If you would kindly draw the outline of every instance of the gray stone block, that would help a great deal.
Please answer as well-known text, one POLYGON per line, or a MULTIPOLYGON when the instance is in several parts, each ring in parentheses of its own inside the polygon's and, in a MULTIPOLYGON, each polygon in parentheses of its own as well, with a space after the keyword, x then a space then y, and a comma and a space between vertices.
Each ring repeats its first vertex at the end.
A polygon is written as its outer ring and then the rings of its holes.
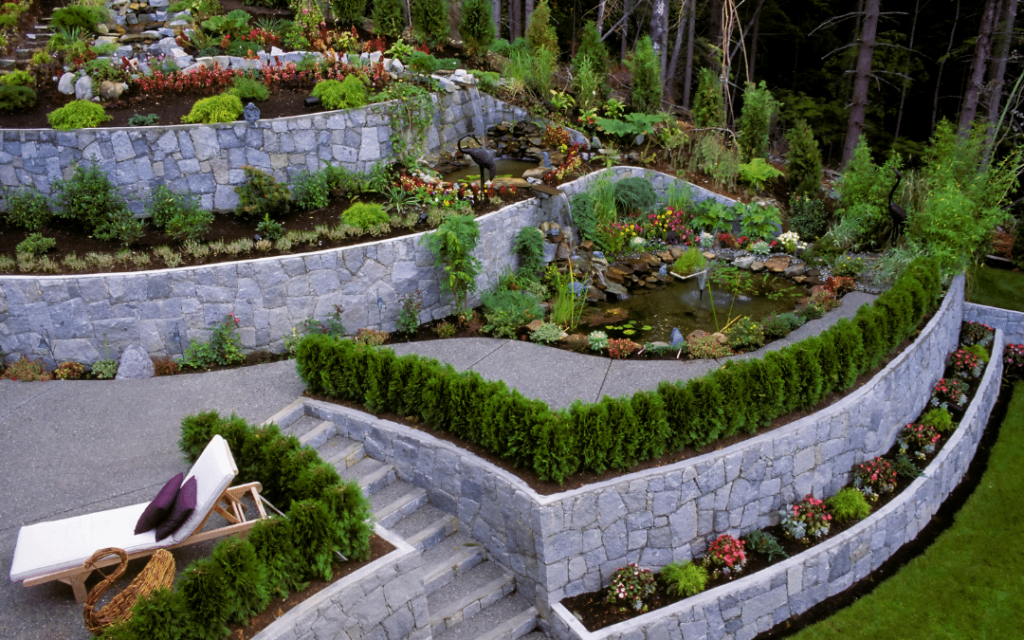
POLYGON ((151 358, 145 349, 138 345, 132 344, 122 353, 121 358, 115 379, 121 380, 128 379, 139 379, 153 377, 155 372, 154 366, 151 358))

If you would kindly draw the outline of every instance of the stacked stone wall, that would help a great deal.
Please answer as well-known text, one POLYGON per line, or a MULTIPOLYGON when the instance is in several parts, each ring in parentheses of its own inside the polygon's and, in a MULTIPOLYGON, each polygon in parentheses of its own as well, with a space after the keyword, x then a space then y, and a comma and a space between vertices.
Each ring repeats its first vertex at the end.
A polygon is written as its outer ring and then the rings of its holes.
POLYGON ((971 303, 966 303, 964 310, 964 320, 982 323, 1002 330, 1007 344, 1017 344, 1024 343, 1024 313, 990 306, 971 303))
POLYGON ((329 403, 308 401, 306 411, 318 418, 335 422, 341 434, 364 442, 367 454, 394 465, 403 478, 427 490, 433 503, 459 516, 463 528, 486 547, 491 557, 515 573, 521 593, 536 593, 536 606, 604 587, 615 570, 631 561, 653 568, 703 555, 709 541, 723 532, 737 535, 778 522, 777 510, 809 494, 831 496, 850 481, 853 466, 888 451, 900 428, 918 416, 929 400, 932 387, 942 373, 947 354, 956 346, 963 312, 963 276, 955 280, 941 306, 916 341, 862 387, 826 409, 785 426, 723 449, 670 465, 633 473, 608 481, 552 495, 539 495, 519 478, 459 448, 418 431, 329 403))

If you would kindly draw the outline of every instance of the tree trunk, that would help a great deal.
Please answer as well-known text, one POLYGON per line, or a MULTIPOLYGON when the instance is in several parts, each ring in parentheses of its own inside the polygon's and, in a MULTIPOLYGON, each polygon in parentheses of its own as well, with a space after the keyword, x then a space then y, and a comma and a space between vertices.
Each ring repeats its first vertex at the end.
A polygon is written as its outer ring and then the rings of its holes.
POLYGON ((958 132, 961 137, 968 136, 975 116, 984 86, 984 78, 991 52, 992 31, 995 23, 996 9, 999 4, 998 0, 986 0, 969 76, 968 83, 963 100, 958 128, 958 132))
POLYGON ((1003 0, 1000 16, 993 36, 992 55, 992 62, 989 68, 989 78, 985 106, 989 122, 994 127, 998 121, 1008 55, 1013 35, 1018 4, 1018 0, 1003 0))
POLYGON ((660 68, 663 90, 664 95, 667 61, 667 57, 668 9, 668 0, 654 0, 652 4, 652 10, 650 28, 650 33, 653 47, 655 54, 659 56, 660 68))
POLYGON ((509 14, 511 41, 513 41, 522 36, 521 21, 521 9, 522 5, 521 0, 509 0, 509 14))
POLYGON ((695 0, 691 0, 688 15, 688 24, 687 47, 684 80, 683 107, 689 110, 692 80, 695 31, 695 24, 696 8, 694 5, 695 0))
POLYGON ((761 8, 762 4, 759 4, 755 13, 753 31, 751 38, 751 43, 749 69, 749 75, 752 82, 756 82, 756 73, 755 75, 758 38, 759 34, 759 21, 761 8))
POLYGON ((679 23, 677 27, 671 59, 665 75, 665 96, 668 101, 674 104, 677 94, 675 81, 679 58, 682 48, 684 32, 688 23, 688 12, 692 6, 693 1, 681 0, 680 5, 679 23))
POLYGON ((492 0, 492 18, 495 29, 496 38, 502 38, 501 17, 502 0, 492 0))
POLYGON ((620 60, 625 61, 627 55, 628 25, 628 15, 632 10, 632 4, 631 0, 625 0, 623 14, 624 12, 624 19, 622 20, 621 35, 620 60))
MULTIPOLYGON (((708 29, 708 35, 710 44, 714 47, 721 49, 722 45, 722 24, 723 0, 710 0, 708 19, 709 24, 708 29)), ((720 72, 725 63, 725 58, 727 52, 722 51, 718 63, 714 65, 716 72, 720 72)))
MULTIPOLYGON (((909 81, 905 78, 901 78, 902 83, 900 103, 898 111, 898 115, 894 138, 894 140, 899 138, 907 91, 909 81)), ((908 57, 914 54, 914 42, 917 22, 919 14, 919 10, 920 0, 915 0, 915 7, 908 47, 909 51, 907 53, 908 57)), ((906 68, 909 72, 909 60, 906 68)))
POLYGON ((960 0, 956 0, 956 6, 954 19, 946 52, 942 58, 939 65, 936 82, 936 87, 933 102, 933 108, 930 131, 934 131, 937 119, 938 102, 940 93, 941 81, 945 63, 949 57, 951 52, 959 16, 960 0))
POLYGON ((880 8, 880 0, 866 0, 864 17, 856 68, 852 99, 846 139, 844 145, 842 160, 843 167, 851 159, 863 129, 868 98, 868 90, 880 8))
POLYGON ((599 35, 602 35, 603 22, 606 10, 606 0, 600 0, 598 7, 598 14, 597 18, 596 23, 597 30, 599 35))
POLYGON ((525 0, 524 25, 528 28, 535 7, 534 0, 525 0))

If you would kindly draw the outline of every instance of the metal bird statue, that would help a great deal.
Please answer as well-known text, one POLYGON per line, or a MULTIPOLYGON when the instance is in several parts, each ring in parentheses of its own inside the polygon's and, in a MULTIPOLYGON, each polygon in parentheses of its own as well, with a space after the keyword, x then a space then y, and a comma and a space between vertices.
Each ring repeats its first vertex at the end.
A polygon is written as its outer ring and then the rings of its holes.
POLYGON ((462 153, 469 156, 478 166, 480 171, 481 192, 484 191, 484 171, 485 167, 489 171, 490 179, 493 180, 496 175, 496 165, 494 159, 493 154, 483 148, 478 139, 473 134, 468 134, 461 137, 457 143, 458 150, 462 153), (467 138, 472 138, 481 148, 475 148, 463 149, 461 142, 467 138))
POLYGON ((893 228, 891 234, 892 241, 895 242, 903 232, 907 222, 908 214, 902 207, 895 203, 893 198, 902 178, 901 172, 895 169, 891 169, 897 176, 897 180, 889 194, 888 210, 892 222, 893 228))

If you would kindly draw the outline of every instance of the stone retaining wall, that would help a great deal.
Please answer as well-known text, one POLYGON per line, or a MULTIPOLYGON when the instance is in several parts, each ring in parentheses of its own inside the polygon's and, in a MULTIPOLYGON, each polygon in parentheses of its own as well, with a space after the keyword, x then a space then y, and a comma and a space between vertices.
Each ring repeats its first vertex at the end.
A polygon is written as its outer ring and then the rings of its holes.
POLYGON ((972 303, 965 303, 964 310, 964 321, 979 322, 1003 330, 1006 344, 1015 344, 1024 343, 1024 313, 1005 309, 972 303))
MULTIPOLYGON (((0 187, 32 187, 49 195, 53 181, 71 176, 71 163, 86 163, 93 157, 129 202, 132 211, 141 212, 151 190, 162 183, 173 190, 199 195, 202 207, 217 211, 234 210, 238 200, 233 188, 245 181, 242 167, 250 165, 272 174, 280 182, 291 182, 302 170, 319 170, 325 162, 365 174, 380 161, 392 158, 391 129, 386 102, 358 109, 334 111, 261 121, 253 128, 247 123, 84 129, 63 132, 51 129, 0 129, 0 187)), ((487 126, 507 120, 529 120, 530 115, 473 88, 433 94, 434 116, 426 143, 430 151, 452 146, 461 135, 474 132, 483 136, 487 126)))
POLYGON ((430 640, 431 634, 427 601, 419 569, 422 561, 420 552, 378 525, 374 531, 397 548, 391 553, 341 579, 288 611, 255 636, 253 640, 347 640, 365 638, 380 640, 430 640))
POLYGON ((738 534, 777 523, 777 510, 809 493, 829 497, 849 482, 853 466, 888 451, 901 427, 918 416, 943 370, 945 358, 957 343, 963 310, 963 276, 956 277, 940 308, 915 342, 865 385, 823 411, 735 445, 674 464, 638 472, 571 491, 545 496, 537 494, 517 477, 453 445, 416 430, 329 403, 308 401, 306 411, 319 419, 335 421, 341 434, 364 442, 367 454, 394 465, 401 477, 427 490, 433 503, 459 517, 463 528, 486 547, 490 557, 515 573, 521 593, 536 593, 536 606, 543 611, 549 603, 605 586, 615 570, 631 561, 652 568, 702 555, 712 537, 724 533, 738 534))
POLYGON ((992 358, 976 395, 957 429, 936 458, 906 490, 872 516, 834 538, 764 570, 645 615, 595 632, 588 632, 571 613, 558 603, 553 606, 549 633, 559 640, 680 640, 690 638, 747 640, 841 592, 876 569, 924 528, 969 467, 999 393, 1002 370, 1003 333, 997 329, 992 358))
MULTIPOLYGON (((351 333, 365 326, 394 331, 401 306, 400 298, 417 290, 422 292, 421 322, 444 317, 454 312, 450 297, 440 295, 438 270, 433 269, 433 255, 419 243, 422 234, 311 253, 157 271, 73 276, 0 276, 0 351, 9 362, 25 354, 33 359, 41 358, 49 369, 66 360, 90 364, 101 358, 117 358, 130 344, 140 344, 150 355, 179 357, 191 339, 208 340, 212 327, 231 312, 239 321, 239 333, 243 349, 283 350, 283 338, 308 317, 327 318, 338 304, 343 310, 342 321, 351 333)), ((532 198, 479 218, 480 239, 476 255, 482 262, 482 272, 476 282, 481 293, 495 283, 505 268, 515 266, 511 248, 515 234, 523 227, 551 219, 564 220, 566 199, 532 198)), ((661 191, 676 178, 627 166, 598 173, 610 173, 614 178, 647 175, 661 191)), ((575 193, 596 177, 592 175, 564 186, 567 193, 575 193)), ((695 187, 695 198, 707 197, 707 193, 695 187)))

